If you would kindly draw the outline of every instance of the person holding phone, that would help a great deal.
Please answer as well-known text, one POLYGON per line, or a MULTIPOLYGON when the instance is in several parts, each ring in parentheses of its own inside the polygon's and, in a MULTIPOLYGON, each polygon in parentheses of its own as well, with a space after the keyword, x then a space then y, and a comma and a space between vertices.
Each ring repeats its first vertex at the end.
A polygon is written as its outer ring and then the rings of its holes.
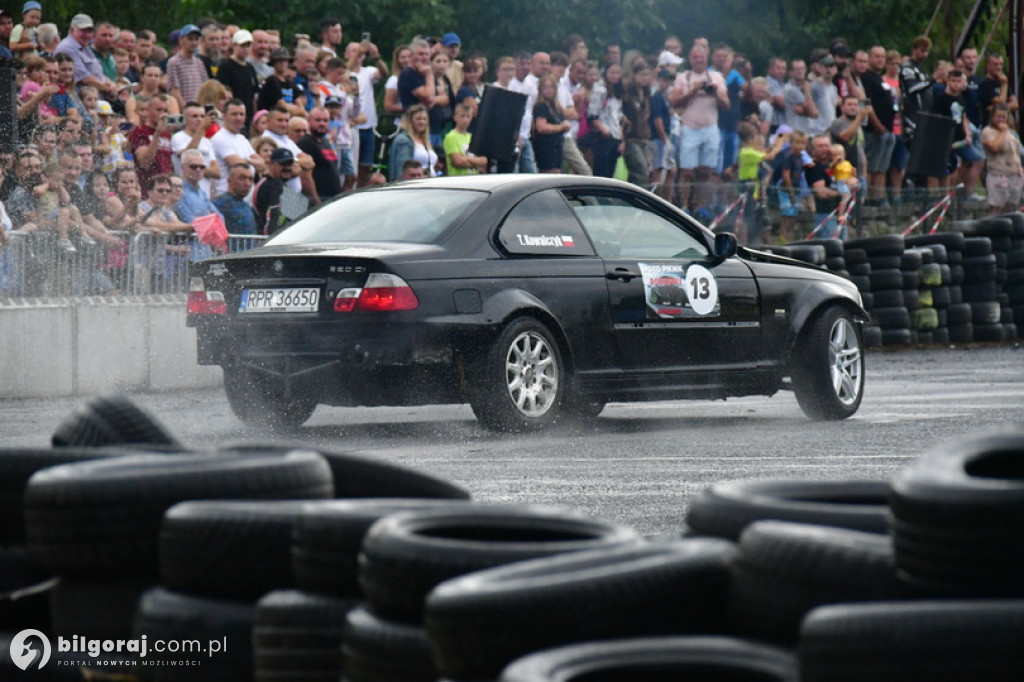
POLYGON ((358 102, 359 112, 365 120, 357 124, 358 138, 353 150, 358 154, 358 185, 363 186, 368 183, 376 157, 376 138, 373 132, 379 122, 374 92, 374 87, 388 78, 390 72, 386 62, 382 59, 377 45, 371 42, 369 32, 364 32, 360 43, 350 43, 346 47, 345 54, 350 75, 355 81, 352 91, 360 94, 358 102), (364 66, 367 60, 371 61, 374 65, 364 66))
POLYGON ((142 122, 131 131, 128 141, 138 175, 140 186, 147 197, 151 178, 162 173, 169 173, 173 171, 173 151, 171 143, 171 122, 167 119, 168 103, 164 96, 153 96, 146 104, 142 122))

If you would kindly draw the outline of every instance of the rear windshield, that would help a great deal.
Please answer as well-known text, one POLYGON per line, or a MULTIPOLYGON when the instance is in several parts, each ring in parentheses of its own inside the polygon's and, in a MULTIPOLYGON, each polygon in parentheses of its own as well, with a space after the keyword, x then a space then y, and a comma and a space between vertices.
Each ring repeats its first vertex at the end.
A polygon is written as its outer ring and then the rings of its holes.
POLYGON ((417 188, 397 189, 392 190, 359 192, 338 199, 309 214, 267 241, 267 245, 281 245, 332 242, 368 242, 395 241, 427 244, 435 242, 445 231, 487 197, 487 193, 479 191, 417 188))

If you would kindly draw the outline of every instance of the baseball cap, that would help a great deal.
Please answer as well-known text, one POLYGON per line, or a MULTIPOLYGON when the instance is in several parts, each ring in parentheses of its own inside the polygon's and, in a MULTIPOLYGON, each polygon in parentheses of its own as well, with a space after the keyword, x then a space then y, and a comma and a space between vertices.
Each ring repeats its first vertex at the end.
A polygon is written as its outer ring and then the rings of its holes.
POLYGON ((294 162, 295 159, 293 153, 287 148, 280 147, 273 150, 270 158, 271 162, 282 164, 288 164, 294 162))
POLYGON ((25 3, 22 10, 22 15, 32 10, 37 10, 42 11, 42 5, 38 1, 34 0, 30 0, 25 3))
POLYGON ((232 43, 238 45, 249 43, 253 43, 254 39, 252 33, 245 29, 239 29, 232 35, 232 43))
POLYGON ((442 38, 442 45, 446 47, 454 45, 461 45, 461 39, 456 33, 450 32, 445 34, 442 38))
POLYGON ((168 41, 169 45, 175 45, 179 42, 180 30, 176 29, 170 32, 168 37, 168 41))
POLYGON ((836 66, 837 64, 836 60, 831 56, 826 56, 821 58, 819 62, 822 66, 836 66))
POLYGON ((86 29, 94 27, 93 19, 88 14, 76 14, 72 19, 70 24, 72 28, 81 29, 86 29))
POLYGON ((849 56, 851 53, 849 46, 843 41, 838 40, 833 42, 829 50, 832 55, 841 56, 849 56))
POLYGON ((186 24, 179 32, 179 38, 185 36, 195 33, 196 34, 201 34, 201 29, 194 24, 186 24))
POLYGON ((683 59, 682 58, 666 50, 661 52, 658 59, 658 66, 674 65, 677 66, 683 63, 683 59))
POLYGON ((290 52, 285 48, 277 48, 270 53, 269 62, 271 63, 282 60, 289 61, 291 58, 290 52))
POLYGON ((324 105, 327 106, 335 105, 342 106, 344 101, 338 96, 332 95, 325 98, 324 105))

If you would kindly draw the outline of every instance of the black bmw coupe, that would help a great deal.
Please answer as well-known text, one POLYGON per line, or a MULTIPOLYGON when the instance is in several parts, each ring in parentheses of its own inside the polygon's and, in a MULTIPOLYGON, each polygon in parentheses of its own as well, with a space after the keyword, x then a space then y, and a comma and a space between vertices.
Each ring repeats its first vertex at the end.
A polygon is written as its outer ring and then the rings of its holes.
POLYGON ((608 402, 766 395, 791 387, 803 411, 814 419, 843 419, 856 413, 863 396, 864 366, 861 326, 869 318, 853 283, 819 268, 738 246, 732 234, 715 235, 655 195, 618 181, 574 176, 489 175, 419 180, 354 192, 329 202, 273 236, 261 248, 199 262, 190 281, 187 320, 197 331, 199 362, 223 367, 226 393, 234 413, 246 423, 291 427, 306 422, 318 404, 361 406, 469 403, 479 420, 492 429, 514 431, 545 427, 565 418, 595 417, 608 402))

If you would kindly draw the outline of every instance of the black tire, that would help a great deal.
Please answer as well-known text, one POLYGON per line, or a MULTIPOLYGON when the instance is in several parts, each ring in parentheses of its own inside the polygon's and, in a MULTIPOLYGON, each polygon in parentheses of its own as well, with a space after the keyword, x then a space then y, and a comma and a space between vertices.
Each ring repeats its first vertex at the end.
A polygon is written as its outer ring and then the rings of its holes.
POLYGON ((1018 429, 957 441, 928 453, 904 469, 894 481, 890 503, 894 519, 893 534, 899 573, 910 584, 950 596, 979 597, 1024 597, 1024 489, 1020 453, 1024 446, 1024 430, 1018 429))
POLYGON ((194 595, 253 600, 270 591, 289 588, 295 585, 291 569, 291 549, 293 529, 303 509, 304 501, 278 500, 274 501, 190 501, 177 504, 166 511, 160 528, 159 543, 160 582, 165 588, 194 595))
POLYGON ((871 310, 874 306, 874 294, 869 292, 867 293, 861 293, 861 298, 863 306, 866 310, 871 310))
POLYGON ((826 260, 826 252, 824 246, 814 245, 787 245, 789 248, 789 257, 814 265, 824 265, 826 260))
POLYGON ((849 312, 834 305, 818 313, 804 326, 794 350, 797 362, 791 362, 791 376, 797 401, 805 414, 814 420, 830 420, 845 419, 855 414, 863 397, 864 375, 864 353, 860 333, 860 326, 849 312))
POLYGON ((334 493, 330 470, 323 458, 311 452, 294 452, 286 455, 260 457, 143 455, 63 465, 36 473, 26 487, 26 534, 32 558, 58 574, 107 577, 129 575, 156 577, 158 536, 164 512, 177 502, 193 499, 327 499, 334 493))
POLYGON ((435 682, 438 678, 438 672, 432 658, 429 640, 425 628, 421 626, 384 620, 365 607, 357 607, 348 613, 343 635, 344 682, 435 682))
POLYGON ((60 578, 50 594, 50 610, 52 621, 52 634, 69 640, 76 635, 96 639, 126 639, 131 637, 134 617, 139 597, 154 586, 154 581, 150 579, 121 578, 116 580, 94 579, 84 579, 65 576, 60 578))
POLYGON ((536 653, 522 658, 510 665, 501 675, 498 682, 542 682, 627 681, 714 680, 733 682, 796 682, 800 678, 793 654, 764 645, 731 638, 702 636, 698 637, 666 637, 585 643, 536 653))
POLYGON ((879 236, 850 240, 845 243, 847 248, 860 249, 864 249, 869 256, 874 256, 893 255, 898 256, 902 254, 905 248, 905 242, 902 235, 883 235, 879 236))
POLYGON ((991 240, 987 237, 968 237, 965 241, 962 251, 965 259, 965 266, 968 261, 977 257, 981 257, 989 255, 993 252, 991 240))
POLYGON ((872 292, 888 289, 904 289, 904 283, 903 272, 898 269, 873 269, 869 276, 872 292))
POLYGON ((945 286, 939 286, 931 289, 932 301, 934 307, 939 308, 947 308, 951 303, 949 288, 945 286))
POLYGON ((997 301, 978 301, 969 303, 972 313, 971 320, 975 326, 998 324, 1000 321, 1001 309, 997 301))
POLYGON ((971 324, 973 320, 972 317, 973 313, 971 304, 961 303, 951 305, 946 308, 947 324, 951 327, 960 325, 971 324))
POLYGON ((893 545, 889 536, 845 529, 777 521, 760 521, 746 528, 740 540, 740 553, 733 567, 729 612, 730 632, 739 636, 793 646, 799 639, 800 622, 807 613, 818 606, 829 604, 903 599, 906 592, 896 575, 893 545))
POLYGON ((883 346, 904 346, 914 344, 914 330, 907 328, 900 328, 898 329, 882 329, 882 336, 883 346))
POLYGON ((884 330, 895 329, 906 329, 910 327, 911 322, 909 312, 906 307, 875 307, 872 311, 872 315, 877 325, 884 330))
POLYGON ((150 415, 125 396, 121 395, 97 396, 82 405, 58 425, 51 439, 54 447, 79 446, 100 446, 126 444, 147 444, 184 449, 176 439, 150 415))
POLYGON ((454 500, 408 499, 381 499, 377 500, 309 502, 296 523, 292 545, 292 571, 298 586, 303 590, 345 597, 361 596, 358 580, 358 556, 366 533, 375 522, 390 514, 411 511, 433 511, 467 503, 454 500))
POLYGON ((793 246, 800 245, 806 245, 819 246, 823 247, 827 258, 835 258, 844 256, 844 244, 842 240, 838 239, 805 239, 791 242, 788 243, 793 246))
POLYGON ((962 265, 957 264, 955 265, 950 265, 950 284, 957 286, 962 285, 965 279, 964 270, 962 265))
POLYGON ((24 491, 30 477, 36 472, 50 467, 68 463, 113 457, 123 455, 123 451, 105 448, 91 447, 63 447, 59 448, 0 448, 0 545, 21 545, 25 544, 24 517, 24 491))
POLYGON ((974 233, 994 238, 1009 238, 1014 232, 1014 221, 1007 217, 1003 216, 991 216, 977 220, 974 233))
POLYGON ((421 622, 426 595, 439 583, 463 574, 512 562, 570 552, 619 546, 639 541, 639 535, 630 528, 589 519, 563 509, 535 506, 471 506, 428 512, 407 512, 386 517, 374 524, 365 537, 360 558, 360 585, 371 608, 382 617, 413 622, 421 622))
POLYGON ((866 264, 868 257, 867 252, 862 249, 856 248, 844 248, 843 256, 848 266, 860 264, 866 264))
POLYGON ((904 305, 909 312, 913 311, 920 307, 921 307, 919 290, 916 288, 908 288, 903 291, 904 297, 904 305))
POLYGON ((915 290, 920 287, 920 279, 918 271, 902 271, 902 288, 906 290, 912 289, 915 290))
POLYGON ((1004 341, 1013 341, 1018 339, 1019 337, 1018 329, 1016 323, 1003 323, 1004 335, 1004 341))
POLYGON ((776 520, 804 523, 884 534, 889 531, 889 512, 888 507, 889 483, 884 481, 819 481, 801 480, 779 481, 752 480, 720 482, 708 487, 690 502, 687 512, 685 532, 689 535, 718 537, 736 541, 748 525, 760 520, 776 520))
POLYGON ((882 331, 880 327, 871 325, 863 327, 862 336, 865 347, 879 347, 883 345, 882 331))
POLYGON ((469 401, 474 413, 483 425, 496 431, 513 432, 537 430, 552 425, 559 417, 567 382, 567 373, 560 346, 547 326, 532 318, 522 317, 511 321, 500 331, 488 349, 474 358, 467 370, 469 377, 469 401))
POLYGON ((230 408, 237 418, 249 425, 265 428, 287 430, 299 427, 311 417, 317 406, 316 398, 306 395, 286 395, 285 387, 268 375, 256 370, 229 366, 224 368, 224 389, 230 408))
POLYGON ((913 330, 917 332, 917 338, 918 344, 923 346, 927 345, 931 345, 934 343, 933 338, 933 331, 921 331, 913 330))
POLYGON ((467 490, 453 483, 406 466, 343 452, 330 451, 300 443, 240 443, 223 447, 221 451, 234 454, 280 455, 295 450, 312 451, 323 457, 331 468, 336 498, 352 499, 361 498, 401 498, 470 499, 471 495, 467 490))
POLYGON ((973 335, 975 342, 1001 343, 1006 341, 1006 330, 1003 324, 997 322, 989 324, 974 324, 973 335))
POLYGON ((253 652, 251 636, 254 620, 254 604, 250 602, 237 602, 184 595, 160 588, 155 588, 144 593, 140 599, 132 635, 137 639, 144 635, 151 644, 156 640, 173 641, 199 641, 202 647, 216 641, 222 648, 217 653, 183 651, 174 653, 150 650, 146 659, 150 664, 146 669, 150 680, 157 682, 217 682, 252 679, 253 670, 253 652), (186 661, 194 661, 191 665, 181 665, 186 661))
POLYGON ((827 269, 834 272, 846 270, 846 263, 844 258, 840 256, 836 257, 830 257, 826 258, 825 265, 827 269))
POLYGON ((866 263, 847 264, 847 268, 851 276, 869 276, 872 270, 872 266, 865 262, 866 263))
POLYGON ((950 324, 948 328, 949 336, 950 343, 970 343, 974 341, 974 333, 973 335, 974 326, 970 323, 956 325, 950 324))
POLYGON ((857 288, 860 292, 864 293, 872 291, 871 281, 870 276, 867 275, 863 276, 851 275, 850 280, 857 288))
POLYGON ((925 601, 825 606, 812 612, 803 623, 799 653, 802 682, 960 682, 968 680, 991 682, 1017 682, 1024 667, 1024 601, 925 601))
POLYGON ((961 287, 963 298, 966 302, 974 303, 979 302, 983 303, 996 301, 999 294, 1000 288, 995 281, 987 281, 975 283, 966 283, 961 287))
POLYGON ((1024 249, 1015 249, 1007 253, 1007 267, 1011 269, 1019 269, 1024 268, 1024 249))
POLYGON ((494 679, 504 667, 520 656, 552 647, 595 640, 679 634, 725 633, 723 615, 728 598, 730 567, 736 555, 736 544, 718 539, 693 539, 578 553, 527 561, 475 573, 442 583, 429 594, 425 622, 439 673, 453 679, 494 679))
POLYGON ((950 342, 950 337, 948 328, 940 327, 932 332, 933 338, 933 343, 937 345, 948 345, 950 342))
POLYGON ((899 263, 898 267, 902 270, 907 271, 917 271, 923 264, 924 258, 921 252, 915 249, 905 250, 899 257, 899 263))
POLYGON ((946 246, 938 243, 922 245, 918 248, 927 248, 933 253, 933 262, 937 264, 948 264, 948 255, 946 246))
POLYGON ((873 306, 881 309, 894 308, 906 309, 903 289, 889 289, 873 292, 873 306))
POLYGON ((944 246, 947 251, 962 251, 965 240, 963 233, 954 231, 952 232, 942 232, 926 235, 915 235, 906 238, 906 246, 918 246, 936 244, 944 246))
POLYGON ((358 604, 353 600, 343 600, 292 590, 273 591, 262 597, 256 605, 253 630, 254 676, 255 682, 286 682, 291 679, 303 682, 339 682, 343 672, 342 640, 348 612, 358 604))
POLYGON ((963 263, 964 275, 964 283, 969 284, 995 281, 998 271, 995 255, 990 254, 971 258, 965 258, 963 263))

